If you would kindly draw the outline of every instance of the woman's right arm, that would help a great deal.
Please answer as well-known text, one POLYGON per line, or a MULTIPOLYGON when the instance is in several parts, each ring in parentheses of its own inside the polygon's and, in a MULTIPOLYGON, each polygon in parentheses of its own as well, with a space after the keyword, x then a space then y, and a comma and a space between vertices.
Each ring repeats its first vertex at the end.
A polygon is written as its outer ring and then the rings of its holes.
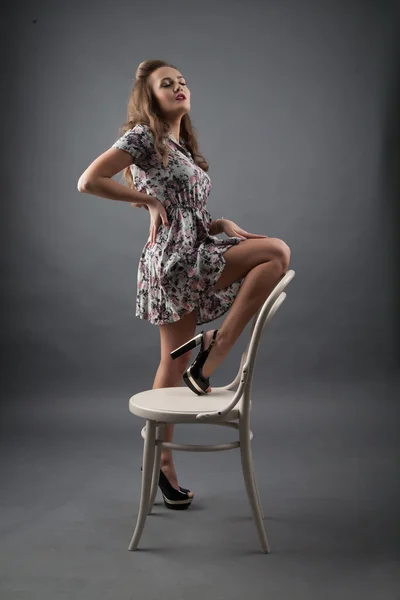
POLYGON ((112 177, 124 169, 132 164, 132 157, 124 150, 116 148, 110 148, 94 160, 79 178, 77 186, 78 190, 82 193, 87 193, 108 199, 129 202, 134 204, 149 205, 155 202, 155 198, 149 195, 123 185, 113 180, 112 177))

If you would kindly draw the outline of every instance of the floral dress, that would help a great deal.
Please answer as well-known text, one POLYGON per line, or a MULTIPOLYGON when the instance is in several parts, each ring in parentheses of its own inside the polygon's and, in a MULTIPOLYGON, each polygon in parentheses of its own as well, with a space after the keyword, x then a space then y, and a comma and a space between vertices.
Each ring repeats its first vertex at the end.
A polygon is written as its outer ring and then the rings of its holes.
POLYGON ((157 232, 155 245, 150 247, 150 236, 143 249, 139 262, 137 276, 136 316, 157 325, 175 322, 197 308, 197 326, 218 318, 228 311, 239 290, 244 277, 217 291, 213 288, 226 264, 223 254, 227 249, 241 242, 240 237, 219 238, 208 233, 212 219, 207 209, 207 201, 211 187, 211 180, 207 173, 197 166, 181 139, 179 144, 170 132, 166 141, 169 150, 168 163, 166 169, 154 150, 152 130, 145 124, 137 124, 121 136, 112 146, 127 151, 132 157, 131 173, 136 190, 156 197, 165 207, 170 228, 161 224, 157 232))

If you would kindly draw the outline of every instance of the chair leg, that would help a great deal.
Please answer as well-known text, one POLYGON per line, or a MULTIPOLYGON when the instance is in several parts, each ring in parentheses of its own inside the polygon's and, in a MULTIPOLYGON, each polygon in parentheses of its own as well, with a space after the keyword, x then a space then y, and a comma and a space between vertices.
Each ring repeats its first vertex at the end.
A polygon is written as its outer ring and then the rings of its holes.
POLYGON ((254 464, 253 466, 253 479, 257 497, 260 513, 263 520, 265 517, 262 504, 258 486, 255 472, 254 468, 254 464))
MULTIPOLYGON (((154 504, 158 488, 159 478, 159 473, 161 465, 161 455, 162 449, 160 445, 157 445, 155 449, 155 455, 152 475, 152 479, 148 514, 151 514, 154 504)), ((158 425, 156 429, 156 439, 164 439, 164 425, 158 425)))
POLYGON ((151 483, 155 453, 155 444, 156 422, 154 421, 146 420, 146 425, 144 445, 143 460, 142 482, 140 503, 136 525, 131 541, 128 547, 129 551, 136 550, 143 531, 148 511, 151 487, 151 483))
POLYGON ((239 425, 240 452, 241 458, 242 469, 246 490, 250 504, 261 546, 262 553, 269 553, 270 551, 263 521, 259 498, 255 481, 253 462, 252 457, 251 442, 249 432, 248 423, 241 421, 239 425))

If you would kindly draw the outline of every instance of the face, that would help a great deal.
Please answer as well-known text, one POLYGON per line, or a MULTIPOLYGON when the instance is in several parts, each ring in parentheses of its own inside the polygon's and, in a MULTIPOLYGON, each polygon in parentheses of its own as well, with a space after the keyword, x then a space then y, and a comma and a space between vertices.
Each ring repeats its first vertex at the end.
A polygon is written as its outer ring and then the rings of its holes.
POLYGON ((187 86, 185 77, 178 71, 171 67, 160 67, 150 75, 149 79, 153 92, 159 103, 161 109, 166 119, 174 120, 182 116, 190 110, 190 91, 187 86), (182 92, 186 98, 180 100, 176 100, 176 96, 182 92))

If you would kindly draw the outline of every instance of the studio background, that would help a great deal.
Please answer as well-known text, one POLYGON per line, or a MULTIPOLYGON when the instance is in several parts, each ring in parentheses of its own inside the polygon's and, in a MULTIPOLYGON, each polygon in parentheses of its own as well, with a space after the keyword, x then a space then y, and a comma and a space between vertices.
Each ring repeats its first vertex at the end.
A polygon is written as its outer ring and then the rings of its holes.
MULTIPOLYGON (((254 458, 274 455, 268 474, 259 473, 269 508, 285 506, 284 499, 304 498, 345 491, 355 502, 364 489, 378 515, 386 514, 384 554, 386 570, 369 572, 364 597, 395 579, 392 556, 397 546, 390 516, 398 500, 395 472, 398 422, 397 404, 399 357, 399 141, 400 125, 399 14, 397 2, 291 0, 264 2, 115 2, 17 2, 8 7, 3 27, 2 291, 2 470, 7 481, 1 521, 5 537, 4 592, 51 594, 61 584, 83 594, 72 574, 95 594, 108 582, 116 600, 130 582, 133 555, 126 551, 139 499, 142 422, 128 413, 128 397, 152 386, 160 357, 159 328, 134 316, 138 260, 148 236, 149 212, 124 203, 77 192, 77 181, 88 165, 118 139, 137 65, 148 57, 168 60, 184 73, 191 92, 191 118, 199 136, 200 150, 208 159, 213 187, 207 205, 213 219, 225 216, 250 232, 281 238, 290 246, 295 277, 288 287, 286 300, 264 333, 257 359, 253 385, 257 418, 254 458), (99 517, 92 524, 98 541, 84 573, 73 565, 64 573, 59 555, 47 555, 45 548, 74 549, 80 534, 73 528, 64 540, 52 538, 56 524, 67 527, 99 517), (25 543, 54 568, 41 580, 27 566, 17 573, 13 560, 25 543), (109 576, 102 572, 96 551, 110 551, 123 559, 109 576), (87 508, 95 494, 102 519, 87 508), (331 466, 336 459, 349 467, 345 475, 331 466), (47 540, 48 546, 35 547, 37 537, 47 540), (287 477, 279 479, 283 463, 287 477)), ((231 497, 231 511, 248 511, 237 456, 217 456, 221 466, 213 468, 209 456, 182 455, 177 458, 183 485, 191 485, 203 500, 236 485, 239 505, 231 497), (218 469, 227 474, 221 483, 218 469)), ((250 331, 248 324, 229 357, 211 377, 211 387, 228 383, 236 374, 250 331)), ((307 539, 297 539, 291 527, 267 522, 267 532, 272 529, 275 548, 296 548, 302 559, 307 539)), ((314 580, 313 557, 324 555, 326 534, 306 554, 310 560, 305 593, 324 590, 324 576, 314 580)), ((264 586, 261 572, 270 557, 245 557, 255 585, 264 586)), ((214 537, 203 541, 210 554, 226 552, 232 544, 214 529, 214 537)), ((295 581, 283 576, 286 566, 269 573, 280 591, 296 589, 295 581)), ((253 523, 247 520, 239 525, 249 548, 258 549, 253 523)), ((157 525, 147 523, 141 544, 146 545, 157 525)), ((186 439, 200 439, 200 431, 182 427, 186 439)), ((242 585, 232 572, 231 586, 233 599, 242 585)), ((365 535, 377 543, 378 520, 365 535)), ((355 557, 369 543, 356 536, 355 557)), ((215 571, 209 584, 219 586, 224 576, 215 571)), ((218 328, 224 317, 196 329, 218 328)), ((347 510, 335 514, 354 524, 347 510)), ((190 576, 181 584, 194 592, 190 576)), ((197 581, 203 593, 209 593, 204 580, 197 581)), ((182 543, 170 538, 171 552, 182 543)), ((212 535, 210 522, 203 527, 212 535)))

